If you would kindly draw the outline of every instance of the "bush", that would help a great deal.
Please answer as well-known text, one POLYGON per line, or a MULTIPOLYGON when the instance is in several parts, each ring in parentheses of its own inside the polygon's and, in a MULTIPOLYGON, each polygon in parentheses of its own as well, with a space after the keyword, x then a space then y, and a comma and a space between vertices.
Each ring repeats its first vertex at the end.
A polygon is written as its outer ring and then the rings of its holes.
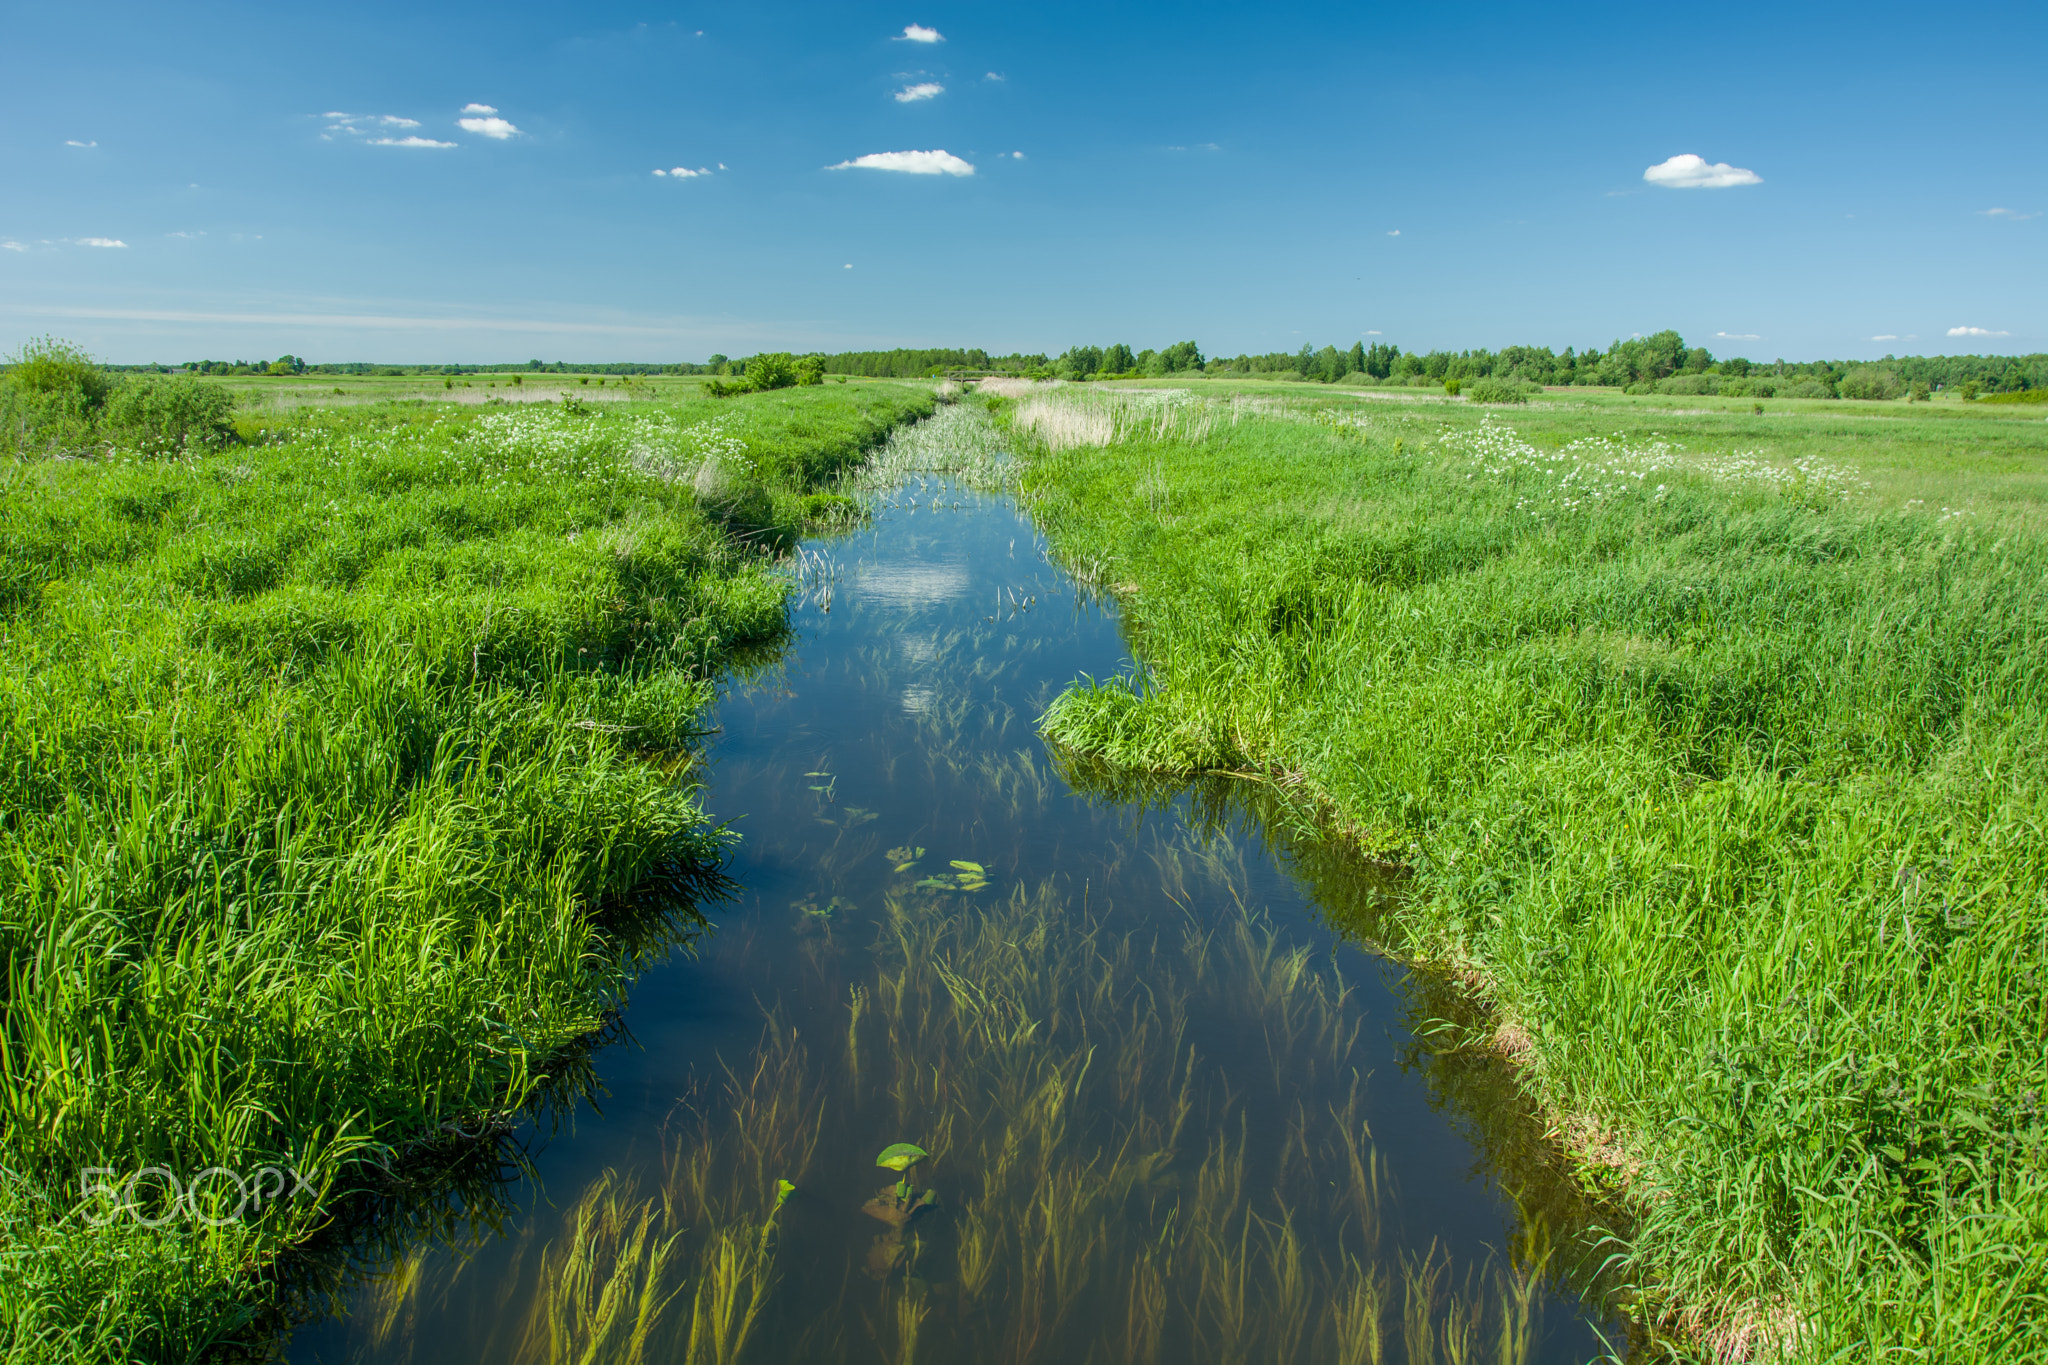
POLYGON ((1462 385, 1460 379, 1450 378, 1445 380, 1443 385, 1446 395, 1455 397, 1460 394, 1462 385))
POLYGON ((787 352, 758 354, 746 361, 745 378, 757 389, 770 390, 795 386, 798 382, 798 367, 795 358, 787 352))
POLYGON ((1960 394, 1964 401, 1975 401, 1982 390, 1981 382, 1973 379, 1963 383, 1960 387, 1960 394))
POLYGON ((1927 381, 1916 381, 1912 384, 1908 397, 1910 402, 1925 402, 1931 400, 1931 387, 1927 381))
POLYGON ((114 380, 79 347, 48 336, 28 341, 10 361, 8 371, 0 381, 0 448, 16 451, 76 449, 90 442, 114 380))
MULTIPOLYGON (((1478 403, 1501 404, 1520 404, 1529 402, 1529 392, 1536 386, 1526 385, 1520 380, 1488 377, 1474 381, 1467 391, 1470 400, 1478 403)), ((1446 384, 1447 390, 1455 393, 1456 380, 1446 384)))
POLYGON ((796 364, 796 384, 800 386, 812 386, 822 384, 824 380, 824 359, 819 356, 807 356, 796 364))
POLYGON ((1828 399, 1836 396, 1831 386, 1816 379, 1808 378, 1794 381, 1779 388, 1776 396, 1788 398, 1828 399))
POLYGON ((218 448, 230 442, 234 433, 231 416, 236 401, 226 386, 195 379, 148 377, 131 379, 114 390, 106 405, 104 423, 107 433, 149 454, 179 454, 192 447, 218 448))
POLYGON ((1713 394, 1721 390, 1716 377, 1699 374, 1686 374, 1663 379, 1656 384, 1656 392, 1669 395, 1693 396, 1713 394))
POLYGON ((1895 371, 1874 366, 1860 366, 1851 370, 1841 382, 1840 393, 1843 398, 1866 400, 1888 400, 1898 398, 1903 391, 1901 380, 1895 371))
POLYGON ((2028 389, 1988 395, 1983 401, 1990 403, 2033 404, 2048 403, 2048 389, 2028 389))

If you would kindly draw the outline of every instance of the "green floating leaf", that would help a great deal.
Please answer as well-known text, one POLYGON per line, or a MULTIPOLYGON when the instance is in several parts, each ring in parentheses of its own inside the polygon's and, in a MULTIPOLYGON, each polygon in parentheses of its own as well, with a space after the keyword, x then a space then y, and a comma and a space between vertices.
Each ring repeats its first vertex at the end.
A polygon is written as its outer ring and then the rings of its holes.
POLYGON ((895 1143, 884 1149, 876 1159, 876 1166, 902 1172, 930 1154, 913 1144, 905 1143, 895 1143))
POLYGON ((949 865, 956 869, 974 874, 978 876, 986 876, 985 870, 981 864, 968 860, 950 860, 949 865))

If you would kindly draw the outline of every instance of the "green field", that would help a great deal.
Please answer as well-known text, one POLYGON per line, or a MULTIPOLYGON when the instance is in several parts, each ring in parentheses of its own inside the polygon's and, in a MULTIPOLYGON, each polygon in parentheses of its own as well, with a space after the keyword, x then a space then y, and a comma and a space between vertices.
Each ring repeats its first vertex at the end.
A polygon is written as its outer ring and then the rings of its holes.
POLYGON ((13 1361, 188 1360, 249 1330, 268 1267, 349 1208, 447 1202, 429 1167, 523 1104, 574 1097, 637 964, 685 939, 718 886, 722 838, 699 806, 688 763, 719 670, 784 632, 786 582, 774 559, 806 527, 845 520, 853 504, 821 488, 900 425, 934 410, 930 385, 836 384, 713 403, 687 383, 660 385, 657 402, 503 407, 418 403, 372 379, 315 408, 272 381, 234 417, 239 439, 158 459, 108 445, 0 461, 0 956, 8 971, 0 1057, 0 1357, 13 1361))
POLYGON ((2037 1359, 2048 1299, 2048 606, 2048 426, 2038 405, 1726 401, 1572 394, 1495 407, 1387 392, 1200 383, 1010 391, 1028 506, 1076 574, 1119 595, 1142 671, 1064 693, 1042 723, 1055 741, 1123 767, 1173 774, 1225 771, 1268 786, 1297 821, 1401 863, 1411 879, 1402 914, 1355 927, 1464 981, 1490 1008, 1467 1044, 1512 1056, 1592 1181, 1619 1192, 1638 1220, 1622 1266, 1644 1320, 1693 1349, 1830 1360, 2037 1359))

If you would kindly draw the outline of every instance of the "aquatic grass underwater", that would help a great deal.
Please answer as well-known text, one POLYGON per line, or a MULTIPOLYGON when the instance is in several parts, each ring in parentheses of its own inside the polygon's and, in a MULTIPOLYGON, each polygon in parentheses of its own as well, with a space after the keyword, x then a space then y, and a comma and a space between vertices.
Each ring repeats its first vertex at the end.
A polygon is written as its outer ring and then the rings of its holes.
POLYGON ((1122 397, 1062 397, 1109 413, 1016 423, 1027 504, 1060 553, 1121 594, 1141 670, 1062 694, 1043 721, 1047 736, 1112 764, 1170 775, 1224 772, 1264 784, 1304 828, 1343 834, 1409 868, 1404 908, 1372 926, 1394 952, 1462 974, 1492 1009, 1472 1043, 1510 1053, 1596 1177, 1624 1192, 1639 1221, 1624 1269, 1674 1349, 1808 1360, 2048 1358, 2048 1173, 2042 1097, 2048 1086, 2048 551, 2040 495, 2048 448, 2038 424, 1966 418, 1875 423, 1538 405, 1507 420, 1465 408, 1279 400, 1262 412, 1160 429, 1115 413, 1122 397))
POLYGON ((0 951, 7 973, 0 1053, 0 1357, 11 1360, 187 1360, 250 1329, 278 1254, 309 1239, 353 1197, 390 1189, 452 1124, 488 1133, 492 1117, 588 1079, 583 1042, 605 1031, 637 966, 688 938, 704 897, 720 895, 723 837, 702 812, 686 760, 698 738, 719 669, 782 636, 787 588, 773 554, 846 501, 821 485, 934 403, 927 390, 854 385, 671 408, 295 412, 215 455, 14 461, 0 471, 0 951), (293 1174, 252 1202, 236 1196, 262 1168, 293 1174))
MULTIPOLYGON (((808 1035, 772 1013, 759 1050, 692 1105, 668 1137, 655 1187, 632 1195, 623 1176, 594 1180, 545 1235, 530 1225, 509 1269, 470 1291, 485 1356, 519 1362, 702 1360, 1075 1361, 1524 1361, 1537 1332, 1536 1293, 1552 1253, 1537 1225, 1488 1268, 1457 1273, 1437 1247, 1401 1248, 1380 1227, 1395 1194, 1367 1123, 1371 1082, 1356 1069, 1360 1016, 1342 979, 1252 911, 1175 926, 1085 905, 1047 882, 969 904, 917 884, 906 867, 878 923, 826 927, 874 940, 814 959, 843 989, 845 1032, 808 1035), (850 1227, 846 1211, 893 1178, 847 1135, 900 1132, 930 1154, 912 1169, 932 1201, 900 1240, 882 1222, 850 1227), (1262 1067, 1234 1073, 1205 1053, 1196 1036, 1221 1031, 1263 1036, 1262 1067)), ((432 1292, 418 1275, 390 1274, 377 1287, 370 1345, 380 1361, 412 1361, 419 1295, 462 1293, 466 1265, 432 1292)), ((1191 844, 1172 875, 1209 893, 1229 874, 1191 844)))

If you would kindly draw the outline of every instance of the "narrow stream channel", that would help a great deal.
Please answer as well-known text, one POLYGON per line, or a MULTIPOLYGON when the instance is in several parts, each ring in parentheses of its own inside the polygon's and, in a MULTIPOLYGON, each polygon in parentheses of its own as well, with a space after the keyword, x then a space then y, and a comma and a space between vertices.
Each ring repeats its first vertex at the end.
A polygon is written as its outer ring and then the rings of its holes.
POLYGON ((598 1053, 602 1103, 539 1143, 511 1230, 466 1249, 429 1245, 360 1285, 334 1319, 299 1328, 287 1351, 299 1365, 454 1361, 983 1362, 1586 1360, 1603 1352, 1593 1311, 1546 1271, 1540 1221, 1504 1193, 1463 1118, 1416 1060, 1401 970, 1344 940, 1248 821, 1198 820, 1186 796, 1145 810, 1092 797, 1065 782, 1032 728, 1047 701, 1079 673, 1110 674, 1128 659, 1113 608, 1077 593, 1011 500, 928 480, 885 500, 868 530, 811 547, 838 565, 795 608, 795 641, 781 663, 730 688, 709 751, 709 807, 743 834, 733 869, 743 896, 714 914, 718 928, 640 979, 626 1021, 633 1041, 598 1053), (876 1158, 899 1142, 925 1152, 900 1177, 876 1158))

